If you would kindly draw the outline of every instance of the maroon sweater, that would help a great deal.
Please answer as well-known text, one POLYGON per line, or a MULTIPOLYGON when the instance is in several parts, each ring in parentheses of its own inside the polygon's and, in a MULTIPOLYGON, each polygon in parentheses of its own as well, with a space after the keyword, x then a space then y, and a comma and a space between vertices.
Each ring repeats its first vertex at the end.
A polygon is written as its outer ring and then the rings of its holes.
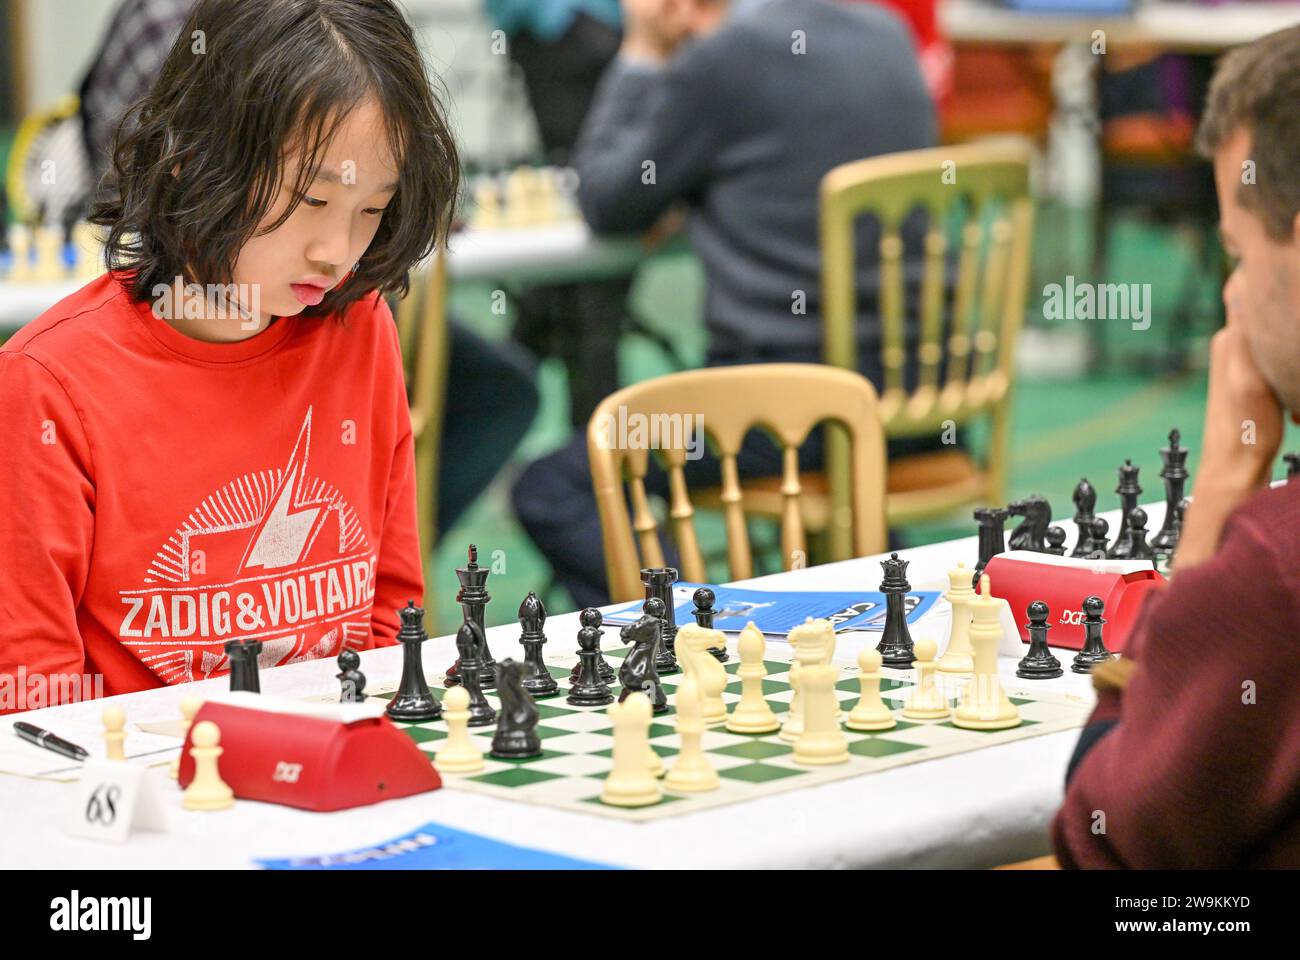
POLYGON ((1128 650, 1138 666, 1123 693, 1103 691, 1080 744, 1088 751, 1073 764, 1065 800, 1052 825, 1053 846, 1064 867, 1195 868, 1300 866, 1300 481, 1256 494, 1229 517, 1214 558, 1177 575, 1168 587, 1150 597, 1128 650))

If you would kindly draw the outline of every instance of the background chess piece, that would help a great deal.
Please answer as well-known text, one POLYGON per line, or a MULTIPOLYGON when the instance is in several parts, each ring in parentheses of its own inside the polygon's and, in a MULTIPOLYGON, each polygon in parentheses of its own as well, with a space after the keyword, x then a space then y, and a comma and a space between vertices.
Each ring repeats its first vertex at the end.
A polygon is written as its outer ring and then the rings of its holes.
POLYGON ((675 673, 679 668, 676 660, 675 643, 677 632, 673 586, 679 578, 678 571, 670 567, 655 567, 641 569, 641 577, 645 590, 647 606, 642 609, 647 610, 650 599, 658 599, 662 605, 662 612, 657 614, 662 622, 659 650, 656 654, 656 670, 661 675, 675 673))
POLYGON ((1027 609, 1029 621, 1030 647, 1028 653, 1020 661, 1016 672, 1018 677, 1034 680, 1049 679, 1060 677, 1063 673, 1060 662, 1050 651, 1046 637, 1050 626, 1047 622, 1049 611, 1048 605, 1039 599, 1030 603, 1027 609))
POLYGON ((107 761, 122 762, 126 760, 124 745, 126 735, 124 729, 126 720, 125 715, 121 708, 114 706, 107 706, 102 713, 102 721, 104 728, 103 737, 106 749, 106 757, 107 761))
MULTIPOLYGON (((488 567, 480 566, 477 562, 477 546, 471 543, 468 548, 468 561, 465 567, 457 568, 456 573, 460 585, 456 600, 462 607, 464 618, 476 624, 481 644, 478 654, 480 666, 480 683, 483 688, 492 688, 495 684, 495 661, 489 648, 486 636, 485 611, 491 597, 486 588, 486 583, 491 571, 488 567)), ((459 683, 459 660, 446 671, 443 684, 449 687, 459 683)))
POLYGON ((1190 475, 1185 465, 1189 450, 1180 446, 1180 431, 1175 428, 1168 434, 1169 446, 1160 450, 1162 465, 1160 476, 1164 482, 1166 498, 1166 509, 1162 526, 1150 543, 1153 554, 1172 555, 1177 546, 1181 531, 1178 514, 1178 507, 1182 500, 1185 484, 1190 475))
MULTIPOLYGON (((714 605, 716 598, 714 591, 708 587, 700 587, 694 593, 692 599, 694 608, 692 612, 697 624, 706 629, 712 629, 716 612, 714 605)), ((724 663, 728 661, 729 656, 725 646, 709 648, 708 652, 717 660, 724 663)))
POLYGON ((216 724, 210 721, 201 721, 193 727, 190 737, 191 746, 190 753, 194 763, 194 776, 181 798, 184 809, 198 811, 215 811, 227 809, 234 804, 233 790, 220 778, 219 759, 224 750, 220 747, 220 731, 216 724))
POLYGON ((263 650, 263 643, 258 640, 249 640, 233 639, 225 642, 224 648, 230 663, 230 690, 260 693, 260 686, 258 658, 263 650))
POLYGON ((1102 635, 1103 626, 1106 622, 1102 617, 1105 605, 1103 600, 1097 596, 1090 596, 1083 601, 1085 645, 1074 658, 1071 669, 1076 673, 1090 673, 1097 664, 1110 660, 1113 656, 1105 647, 1102 635))
POLYGON ((440 773, 469 773, 484 769, 485 763, 482 753, 473 743, 468 731, 470 694, 463 684, 450 689, 444 699, 444 714, 448 727, 448 735, 441 749, 435 754, 434 765, 440 773))
POLYGON ((1006 509, 995 507, 982 507, 975 510, 973 515, 978 525, 978 561, 972 576, 972 592, 973 592, 986 565, 991 558, 1006 551, 1005 536, 1005 522, 1009 515, 1006 509))
POLYGON ((366 679, 363 673, 359 670, 360 660, 359 654, 354 650, 345 647, 339 654, 336 661, 340 671, 336 676, 341 684, 340 703, 356 703, 363 702, 366 698, 365 687, 366 679))
POLYGON ((525 652, 525 663, 528 668, 524 675, 523 686, 534 697, 550 696, 558 692, 558 684, 543 661, 542 648, 547 641, 544 631, 546 612, 543 604, 534 592, 530 591, 520 605, 518 615, 521 631, 520 643, 525 652))
POLYGON ((912 587, 905 577, 909 561, 900 560, 897 553, 892 553, 890 559, 880 562, 885 574, 879 590, 886 595, 886 617, 881 640, 877 646, 886 667, 909 668, 913 660, 913 644, 906 618, 905 596, 912 587))
POLYGON ((1131 513, 1137 506, 1142 490, 1138 480, 1140 468, 1132 464, 1131 460, 1126 459, 1125 463, 1118 468, 1119 480, 1116 492, 1121 498, 1121 524, 1114 541, 1107 555, 1109 559, 1128 559, 1131 555, 1131 545, 1128 533, 1131 513))
POLYGON ((528 670, 527 665, 508 658, 497 663, 497 692, 501 706, 498 714, 497 729, 492 741, 490 756, 502 759, 522 759, 538 756, 543 752, 537 729, 540 714, 536 704, 522 682, 528 670))
POLYGON ((1091 538, 1092 522, 1095 518, 1095 508, 1097 497, 1097 491, 1086 478, 1081 478, 1073 493, 1073 501, 1075 505, 1075 512, 1073 520, 1077 528, 1077 537, 1075 546, 1070 555, 1077 558, 1088 558, 1094 549, 1091 538))
MULTIPOLYGON (((198 712, 201 708, 203 702, 199 697, 190 697, 183 698, 179 705, 183 720, 183 727, 182 740, 187 735, 198 712)), ((179 752, 169 768, 169 778, 176 781, 179 776, 180 756, 179 752)))
POLYGON ((401 625, 396 638, 403 648, 403 668, 398 692, 390 702, 385 712, 391 719, 409 722, 427 722, 441 717, 441 706, 430 690, 423 672, 422 646, 427 638, 423 625, 424 609, 414 606, 414 601, 410 600, 405 608, 399 610, 401 625))

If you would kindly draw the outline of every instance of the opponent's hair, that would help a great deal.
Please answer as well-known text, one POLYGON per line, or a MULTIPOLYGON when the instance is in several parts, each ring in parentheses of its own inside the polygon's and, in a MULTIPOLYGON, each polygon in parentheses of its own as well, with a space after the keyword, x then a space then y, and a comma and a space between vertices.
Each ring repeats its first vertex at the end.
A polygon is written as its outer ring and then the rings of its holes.
POLYGON ((392 0, 200 0, 168 55, 148 95, 128 108, 115 131, 104 195, 93 204, 89 220, 107 228, 106 253, 109 269, 136 270, 130 291, 136 300, 148 300, 154 287, 182 276, 189 282, 230 284, 238 254, 268 214, 285 179, 285 160, 296 155, 300 162, 285 211, 258 236, 282 226, 299 204, 340 124, 368 95, 377 99, 384 117, 388 142, 399 169, 399 186, 354 274, 303 316, 337 314, 373 289, 400 298, 409 290, 409 270, 446 239, 458 192, 461 171, 455 143, 410 27, 392 0))
POLYGON ((1251 158, 1255 164, 1255 182, 1237 187, 1238 202, 1258 215, 1271 239, 1285 242, 1293 236, 1295 216, 1300 210, 1300 177, 1295 172, 1295 162, 1300 156, 1300 24, 1272 33, 1253 43, 1230 51, 1221 61, 1212 80, 1197 138, 1198 150, 1210 157, 1239 130, 1245 130, 1251 139, 1251 158))

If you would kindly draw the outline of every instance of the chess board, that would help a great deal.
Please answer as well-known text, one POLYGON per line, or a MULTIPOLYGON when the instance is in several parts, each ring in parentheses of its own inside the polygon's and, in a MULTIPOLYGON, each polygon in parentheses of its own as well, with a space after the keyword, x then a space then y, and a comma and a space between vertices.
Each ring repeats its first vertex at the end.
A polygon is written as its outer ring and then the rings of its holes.
MULTIPOLYGON (((1006 685, 1006 691, 1023 719, 1019 727, 998 731, 961 730, 948 721, 905 720, 900 712, 913 685, 910 672, 882 668, 881 695, 894 710, 898 723, 891 731, 865 733, 844 729, 851 760, 838 765, 806 766, 793 761, 793 747, 776 734, 749 735, 728 733, 721 724, 708 728, 701 742, 722 783, 717 790, 699 793, 676 793, 666 790, 660 803, 636 809, 605 805, 600 799, 603 780, 612 768, 613 727, 603 707, 577 707, 566 704, 569 672, 577 657, 546 657, 548 668, 560 684, 560 694, 537 700, 543 755, 525 760, 497 760, 487 755, 494 727, 471 728, 471 736, 484 753, 485 768, 472 774, 443 774, 444 787, 633 821, 655 820, 988 747, 1083 726, 1092 706, 1083 698, 1006 685)), ((649 741, 669 770, 680 745, 675 725, 675 690, 682 673, 661 677, 671 709, 653 718, 649 741)), ((789 682, 789 661, 773 659, 770 645, 765 662, 769 675, 763 682, 764 696, 780 719, 788 711, 793 692, 789 682)), ((398 724, 432 759, 447 734, 446 722, 398 724)), ((835 664, 842 674, 835 687, 845 714, 858 702, 857 667, 835 664)), ((740 664, 733 652, 725 667, 732 678, 723 695, 729 708, 740 699, 741 681, 735 674, 740 664)), ((952 704, 965 681, 940 676, 952 704)), ((603 651, 615 670, 630 648, 603 651)), ((487 697, 496 708, 499 701, 490 690, 487 697)), ((374 694, 391 700, 392 692, 374 694)), ((610 689, 617 696, 617 682, 610 689)))

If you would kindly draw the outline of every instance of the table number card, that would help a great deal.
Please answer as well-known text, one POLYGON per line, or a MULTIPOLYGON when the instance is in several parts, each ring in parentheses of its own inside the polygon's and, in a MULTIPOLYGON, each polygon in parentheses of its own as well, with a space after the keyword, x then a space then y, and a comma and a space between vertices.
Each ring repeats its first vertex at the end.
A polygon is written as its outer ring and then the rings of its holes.
POLYGON ((152 786, 145 769, 129 762, 87 762, 83 769, 74 806, 70 812, 66 832, 73 836, 115 843, 124 843, 132 830, 167 831, 166 820, 162 805, 152 786))

